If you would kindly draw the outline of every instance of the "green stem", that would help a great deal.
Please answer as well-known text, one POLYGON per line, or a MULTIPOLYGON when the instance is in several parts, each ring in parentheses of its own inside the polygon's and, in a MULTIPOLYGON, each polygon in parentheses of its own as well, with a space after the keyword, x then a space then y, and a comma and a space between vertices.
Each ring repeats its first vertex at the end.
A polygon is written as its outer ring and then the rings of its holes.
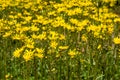
POLYGON ((37 69, 37 61, 35 57, 34 59, 34 74, 35 80, 38 80, 38 76, 37 69))

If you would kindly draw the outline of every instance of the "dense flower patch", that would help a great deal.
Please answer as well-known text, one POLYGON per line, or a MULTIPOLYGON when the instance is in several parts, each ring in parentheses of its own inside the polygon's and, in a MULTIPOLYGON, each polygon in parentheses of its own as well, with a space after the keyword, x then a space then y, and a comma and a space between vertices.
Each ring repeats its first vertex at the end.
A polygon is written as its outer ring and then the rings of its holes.
MULTIPOLYGON (((0 35, 1 41, 2 43, 7 42, 7 43, 11 42, 15 42, 16 43, 10 45, 11 49, 10 50, 12 53, 12 58, 10 59, 15 59, 25 63, 34 62, 34 60, 37 60, 46 64, 46 59, 51 65, 50 71, 53 75, 54 74, 60 73, 58 77, 62 78, 62 76, 68 75, 68 77, 64 80, 69 80, 69 76, 71 75, 70 80, 75 79, 75 80, 82 79, 82 78, 86 80, 90 79, 90 75, 89 72, 84 72, 80 73, 75 70, 69 74, 70 73, 65 73, 66 71, 62 75, 59 71, 59 70, 64 68, 69 71, 69 67, 64 67, 66 62, 72 69, 81 67, 81 71, 86 71, 85 68, 86 68, 90 71, 91 66, 95 66, 96 69, 99 74, 97 75, 93 69, 91 70, 93 74, 91 79, 96 80, 97 80, 98 76, 102 77, 99 79, 117 79, 111 72, 112 78, 107 78, 110 77, 107 73, 104 73, 104 70, 102 72, 102 68, 98 69, 98 66, 102 66, 100 67, 106 66, 103 68, 106 70, 107 65, 111 65, 115 63, 119 58, 119 53, 120 35, 119 31, 120 31, 119 25, 120 19, 119 15, 113 13, 112 9, 107 6, 113 7, 116 1, 117 0, 101 0, 101 6, 99 6, 99 2, 96 0, 62 0, 59 2, 54 1, 34 0, 7 0, 9 1, 4 0, 0 0, 0 35), (107 62, 111 57, 113 60, 111 63, 107 62), (65 63, 64 64, 58 62, 65 61, 65 63), (59 69, 58 68, 59 66, 63 67, 59 69), (103 61, 106 60, 106 63, 103 61), (82 77, 78 76, 82 75, 82 77)), ((39 64, 39 62, 35 62, 35 64, 30 63, 33 65, 38 64, 39 64)), ((57 79, 59 78, 50 78, 50 80, 57 79)), ((45 77, 46 80, 49 78, 45 77)), ((1 45, 4 46, 4 44, 1 45)))

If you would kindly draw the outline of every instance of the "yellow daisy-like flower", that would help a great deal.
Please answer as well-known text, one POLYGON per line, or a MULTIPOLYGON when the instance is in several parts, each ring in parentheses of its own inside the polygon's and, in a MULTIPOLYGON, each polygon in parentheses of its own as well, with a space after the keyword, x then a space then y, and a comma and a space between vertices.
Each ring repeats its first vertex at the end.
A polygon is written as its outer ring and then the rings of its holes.
POLYGON ((24 58, 26 62, 32 59, 33 57, 33 51, 29 50, 26 50, 23 56, 23 58, 24 58))
POLYGON ((38 27, 33 25, 31 28, 31 31, 35 32, 33 31, 39 31, 39 28, 38 27))
POLYGON ((82 41, 86 41, 85 42, 87 41, 87 36, 86 35, 82 35, 81 39, 82 37, 82 41))
POLYGON ((36 48, 36 51, 39 53, 43 53, 44 51, 44 49, 40 48, 36 48))
POLYGON ((70 50, 68 53, 69 57, 70 55, 72 59, 77 53, 75 49, 74 50, 70 50))
POLYGON ((39 53, 35 53, 35 57, 36 56, 39 58, 43 58, 44 57, 43 54, 39 53))
POLYGON ((10 32, 6 32, 3 36, 4 37, 9 37, 12 33, 12 31, 8 31, 10 32))
POLYGON ((59 49, 63 50, 68 49, 68 46, 59 46, 59 49))
POLYGON ((117 37, 113 39, 113 42, 116 44, 120 44, 120 38, 117 37))
POLYGON ((50 47, 56 49, 56 48, 58 44, 56 41, 51 41, 50 43, 50 47))
POLYGON ((17 58, 19 58, 21 54, 22 51, 24 50, 25 46, 21 47, 23 48, 18 49, 18 48, 14 51, 13 56, 17 58))

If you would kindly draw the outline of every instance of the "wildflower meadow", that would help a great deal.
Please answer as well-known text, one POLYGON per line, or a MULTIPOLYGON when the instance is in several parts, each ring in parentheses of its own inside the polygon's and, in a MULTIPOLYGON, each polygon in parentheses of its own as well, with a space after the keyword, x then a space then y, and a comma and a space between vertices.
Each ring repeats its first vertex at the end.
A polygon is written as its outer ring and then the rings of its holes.
POLYGON ((0 0, 0 80, 120 80, 120 16, 119 7, 117 8, 116 4, 120 4, 119 0, 0 0))

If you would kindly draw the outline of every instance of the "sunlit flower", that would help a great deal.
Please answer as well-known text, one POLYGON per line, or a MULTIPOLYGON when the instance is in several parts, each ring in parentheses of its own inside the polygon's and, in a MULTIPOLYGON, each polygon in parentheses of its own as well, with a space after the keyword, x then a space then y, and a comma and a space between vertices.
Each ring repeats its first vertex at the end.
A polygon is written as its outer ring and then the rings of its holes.
MULTIPOLYGON (((90 45, 95 45, 96 50, 101 50, 101 38, 103 41, 103 39, 107 41, 112 35, 114 32, 114 27, 120 20, 119 15, 116 14, 111 11, 108 7, 109 6, 113 7, 115 4, 116 0, 101 0, 101 4, 105 4, 98 9, 98 1, 88 0, 63 0, 59 3, 55 1, 52 0, 48 2, 49 1, 39 0, 12 0, 1 0, 0 3, 1 6, 0 9, 2 13, 0 15, 0 31, 1 41, 3 38, 3 44, 6 39, 8 39, 8 42, 13 40, 17 40, 19 42, 15 44, 15 51, 13 52, 13 56, 17 58, 22 57, 23 57, 25 61, 29 61, 30 60, 34 57, 42 58, 45 57, 49 58, 48 55, 46 57, 46 55, 44 56, 44 51, 47 55, 48 53, 52 58, 51 53, 55 53, 55 55, 58 59, 61 55, 60 51, 68 51, 68 53, 67 53, 71 58, 76 57, 74 56, 82 53, 78 52, 82 49, 82 51, 80 52, 85 52, 86 50, 85 51, 86 47, 89 51, 91 49, 90 45), (84 47, 84 42, 89 42, 86 44, 90 46, 88 46, 84 47), (95 40, 92 43, 91 40, 95 40), (17 45, 19 43, 23 43, 19 45, 17 45), (19 46, 24 46, 24 48, 22 47, 19 46), (49 49, 46 51, 43 50, 49 49)), ((120 44, 120 39, 119 37, 115 37, 112 41, 116 44, 120 44)), ((119 29, 119 25, 115 28, 119 29)), ((64 56, 66 52, 61 54, 64 56)), ((111 41, 110 39, 108 43, 111 41)), ((118 32, 114 33, 117 34, 118 32)))
POLYGON ((34 43, 33 39, 26 38, 25 41, 25 43, 26 47, 31 49, 34 48, 35 41, 34 43))
POLYGON ((68 56, 69 54, 72 59, 77 53, 75 49, 73 50, 69 50, 68 54, 68 56))
POLYGON ((68 46, 59 46, 59 49, 63 50, 68 49, 68 46))
POLYGON ((34 55, 38 57, 39 58, 43 58, 44 57, 42 53, 35 53, 34 55))
POLYGON ((102 48, 101 47, 100 43, 97 48, 98 49, 102 48))
POLYGON ((9 37, 12 33, 12 31, 8 31, 10 32, 4 32, 6 33, 2 36, 5 37, 9 37))
POLYGON ((85 42, 87 41, 87 36, 86 35, 82 35, 82 38, 81 36, 82 41, 86 41, 85 42))
POLYGON ((58 44, 56 41, 51 41, 50 43, 50 47, 56 49, 56 48, 58 44))
POLYGON ((42 48, 38 49, 40 48, 36 48, 36 51, 39 53, 43 53, 44 51, 42 48))
POLYGON ((30 50, 25 50, 23 57, 25 60, 26 61, 28 61, 32 59, 33 57, 34 52, 30 50))
POLYGON ((20 49, 18 48, 13 52, 13 56, 17 58, 19 58, 25 47, 26 46, 21 47, 20 49))
POLYGON ((115 37, 113 40, 114 43, 116 44, 120 44, 120 38, 119 37, 115 37))
POLYGON ((38 27, 33 25, 32 27, 31 25, 31 31, 38 31, 40 29, 38 27))

